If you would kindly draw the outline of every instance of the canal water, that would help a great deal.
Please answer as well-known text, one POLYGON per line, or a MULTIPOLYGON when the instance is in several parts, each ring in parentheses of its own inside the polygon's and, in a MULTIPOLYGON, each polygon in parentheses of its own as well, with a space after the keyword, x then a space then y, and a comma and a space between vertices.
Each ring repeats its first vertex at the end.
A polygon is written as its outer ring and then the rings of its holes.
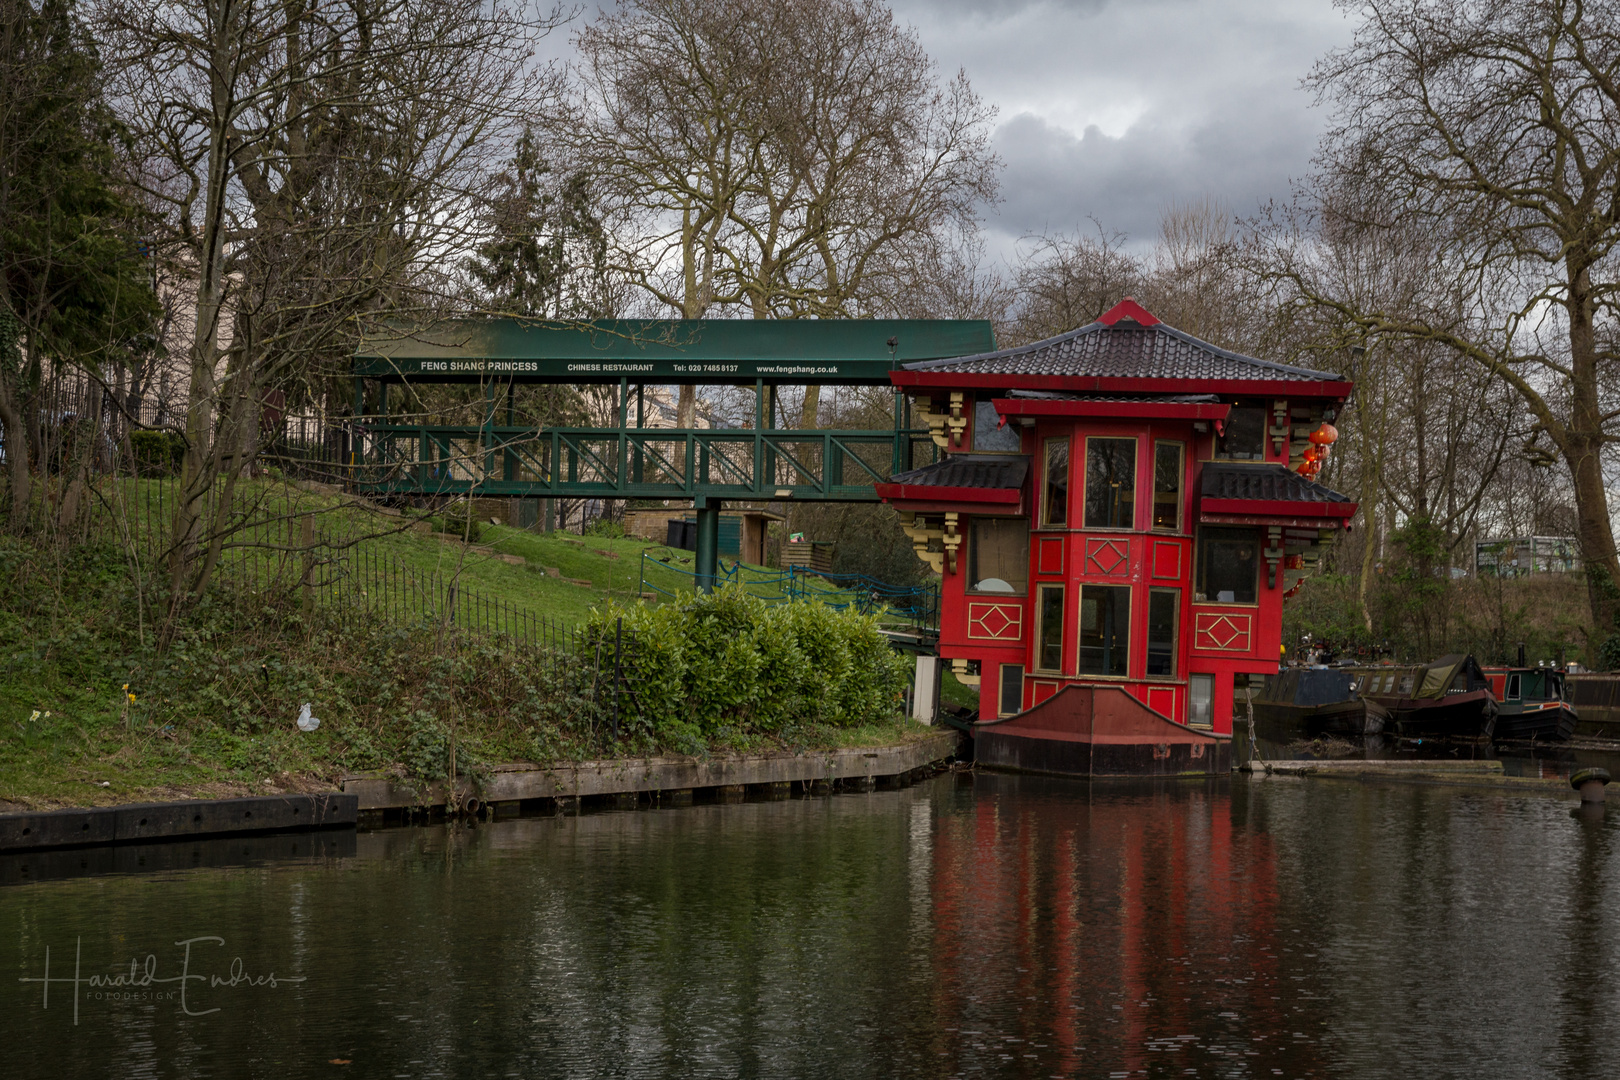
POLYGON ((335 834, 10 858, 0 869, 1 1076, 22 1077, 1008 1077, 1594 1077, 1610 1074, 1620 1041, 1620 804, 1596 814, 1561 798, 1411 785, 1272 779, 1135 787, 984 774, 947 776, 898 792, 335 834))

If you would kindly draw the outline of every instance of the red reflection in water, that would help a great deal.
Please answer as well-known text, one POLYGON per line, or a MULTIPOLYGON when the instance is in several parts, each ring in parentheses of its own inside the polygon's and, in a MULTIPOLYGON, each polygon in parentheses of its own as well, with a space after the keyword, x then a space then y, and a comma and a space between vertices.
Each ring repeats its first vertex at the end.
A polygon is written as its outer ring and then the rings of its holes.
POLYGON ((1229 1075, 1324 1075, 1314 1036, 1326 1027, 1306 967, 1292 979, 1279 970, 1284 950, 1276 939, 1277 880, 1274 848, 1267 833, 1234 824, 1230 790, 1224 784, 1163 785, 1157 790, 979 775, 973 799, 958 813, 940 815, 933 836, 935 1014, 942 1032, 934 1049, 947 1070, 1037 1075, 1229 1075))

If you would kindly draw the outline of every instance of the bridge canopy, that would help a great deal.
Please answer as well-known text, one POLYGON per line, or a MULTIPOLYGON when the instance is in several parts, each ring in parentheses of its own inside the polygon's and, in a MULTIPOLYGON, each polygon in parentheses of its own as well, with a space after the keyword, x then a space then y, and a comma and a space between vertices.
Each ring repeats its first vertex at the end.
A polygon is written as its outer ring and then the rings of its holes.
POLYGON ((995 351, 992 325, 986 320, 612 320, 577 322, 493 318, 439 322, 427 327, 382 332, 367 336, 355 351, 353 376, 387 381, 476 382, 492 377, 501 382, 568 383, 736 384, 787 384, 888 385, 890 373, 905 364, 995 351))

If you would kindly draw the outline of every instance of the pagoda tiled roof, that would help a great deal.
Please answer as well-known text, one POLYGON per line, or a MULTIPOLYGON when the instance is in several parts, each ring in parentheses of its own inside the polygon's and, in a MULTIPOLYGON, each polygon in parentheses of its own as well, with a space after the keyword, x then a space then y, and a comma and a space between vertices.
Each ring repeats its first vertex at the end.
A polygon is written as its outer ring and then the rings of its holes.
POLYGON ((915 372, 1057 377, 1292 382, 1312 383, 1341 382, 1342 375, 1263 360, 1227 350, 1161 323, 1145 312, 1140 313, 1152 322, 1146 324, 1111 312, 1096 322, 1048 339, 1016 347, 974 355, 905 364, 903 370, 915 372))
POLYGON ((965 488, 1017 490, 1022 488, 1029 469, 1029 457, 1018 455, 954 454, 928 466, 891 476, 887 484, 914 487, 965 488))
POLYGON ((1203 465, 1201 479, 1201 494, 1204 499, 1215 499, 1309 503, 1351 503, 1350 497, 1307 479, 1279 463, 1208 462, 1203 465))

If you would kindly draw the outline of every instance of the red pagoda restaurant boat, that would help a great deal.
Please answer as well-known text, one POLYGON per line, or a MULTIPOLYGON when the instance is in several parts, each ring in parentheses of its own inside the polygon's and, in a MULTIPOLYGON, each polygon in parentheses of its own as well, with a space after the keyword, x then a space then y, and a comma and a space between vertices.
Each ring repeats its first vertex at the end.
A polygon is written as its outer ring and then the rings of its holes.
POLYGON ((892 476, 877 493, 898 509, 917 555, 942 575, 940 649, 960 681, 980 688, 975 757, 988 766, 1072 775, 1211 775, 1229 770, 1234 706, 1278 668, 1283 608, 1357 509, 1353 501, 1311 480, 1336 435, 1329 424, 1353 388, 1338 375, 1239 355, 1173 329, 1128 298, 1091 324, 1045 341, 991 353, 905 365, 891 374, 945 453, 938 463, 892 476))

